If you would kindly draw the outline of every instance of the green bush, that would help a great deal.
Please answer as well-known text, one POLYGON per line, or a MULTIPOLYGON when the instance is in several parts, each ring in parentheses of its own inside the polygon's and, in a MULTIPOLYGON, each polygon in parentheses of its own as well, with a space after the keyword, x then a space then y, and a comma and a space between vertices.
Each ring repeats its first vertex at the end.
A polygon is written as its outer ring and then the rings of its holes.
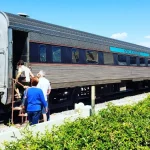
POLYGON ((127 150, 131 149, 138 150, 146 150, 150 149, 150 95, 146 99, 133 106, 119 106, 121 107, 114 106, 110 103, 107 109, 103 109, 96 115, 83 119, 80 118, 73 122, 66 121, 65 124, 59 127, 55 128, 51 131, 46 130, 44 134, 39 134, 33 135, 32 132, 27 129, 23 131, 24 137, 16 142, 5 143, 5 149, 8 150, 48 150, 46 149, 53 150, 108 150, 112 149, 113 150, 127 150))

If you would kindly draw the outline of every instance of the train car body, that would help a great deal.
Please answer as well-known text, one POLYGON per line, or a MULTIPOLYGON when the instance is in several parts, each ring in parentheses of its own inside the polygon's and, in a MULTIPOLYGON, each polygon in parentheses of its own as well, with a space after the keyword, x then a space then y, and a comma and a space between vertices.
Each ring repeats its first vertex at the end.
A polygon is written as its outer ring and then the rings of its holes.
POLYGON ((91 85, 96 85, 96 95, 112 92, 119 92, 122 87, 129 88, 129 89, 134 88, 149 86, 150 74, 150 48, 145 47, 125 42, 88 33, 43 22, 29 18, 8 13, 0 12, 0 71, 0 88, 1 102, 5 105, 11 103, 12 94, 12 78, 15 78, 16 72, 16 64, 21 59, 25 61, 27 65, 31 67, 32 71, 35 75, 41 70, 46 71, 46 77, 51 81, 52 91, 50 98, 51 108, 61 107, 61 106, 73 104, 76 100, 81 98, 90 97, 90 89, 91 85))

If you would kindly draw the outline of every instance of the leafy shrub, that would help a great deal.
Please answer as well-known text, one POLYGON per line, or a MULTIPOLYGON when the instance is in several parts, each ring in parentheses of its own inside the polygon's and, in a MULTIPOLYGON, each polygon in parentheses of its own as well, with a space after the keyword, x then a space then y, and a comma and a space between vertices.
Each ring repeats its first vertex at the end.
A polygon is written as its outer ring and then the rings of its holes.
POLYGON ((80 118, 73 122, 66 121, 64 124, 59 127, 55 128, 51 131, 46 130, 44 134, 39 134, 33 135, 32 132, 27 129, 23 132, 24 138, 16 141, 18 142, 13 142, 5 143, 5 149, 8 150, 48 150, 46 149, 53 150, 105 150, 109 149, 120 150, 127 150, 131 149, 146 150, 150 149, 150 95, 146 99, 133 106, 114 106, 111 104, 109 104, 107 109, 102 110, 96 115, 83 119, 80 118))

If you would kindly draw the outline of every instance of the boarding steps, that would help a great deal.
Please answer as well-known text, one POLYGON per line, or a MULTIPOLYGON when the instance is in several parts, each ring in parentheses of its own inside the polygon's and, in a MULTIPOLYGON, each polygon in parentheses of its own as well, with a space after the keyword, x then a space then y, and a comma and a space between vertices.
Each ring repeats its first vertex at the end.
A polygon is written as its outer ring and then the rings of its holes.
POLYGON ((19 111, 18 116, 21 117, 21 123, 27 122, 27 113, 25 113, 23 108, 19 106, 15 106, 17 107, 13 107, 12 110, 13 111, 19 111))
POLYGON ((14 88, 15 82, 14 84, 14 80, 13 78, 12 91, 12 116, 11 121, 13 125, 14 121, 14 111, 19 111, 18 116, 21 117, 21 123, 27 122, 27 113, 24 112, 24 108, 19 105, 20 106, 16 105, 18 106, 13 106, 15 105, 20 101, 21 103, 21 99, 19 99, 15 98, 14 92, 14 88))

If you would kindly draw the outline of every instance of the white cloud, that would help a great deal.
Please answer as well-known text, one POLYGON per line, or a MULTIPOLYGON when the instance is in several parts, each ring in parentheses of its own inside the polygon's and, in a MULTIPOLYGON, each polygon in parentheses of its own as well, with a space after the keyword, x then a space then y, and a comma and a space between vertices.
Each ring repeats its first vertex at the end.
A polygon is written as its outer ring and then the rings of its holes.
POLYGON ((111 35, 111 38, 118 39, 118 40, 123 39, 125 39, 127 37, 127 33, 125 32, 121 32, 123 33, 116 33, 111 35))
POLYGON ((141 45, 146 47, 149 47, 150 49, 150 41, 148 42, 142 42, 137 45, 141 45))
POLYGON ((146 36, 143 38, 147 38, 150 39, 150 35, 146 36))

